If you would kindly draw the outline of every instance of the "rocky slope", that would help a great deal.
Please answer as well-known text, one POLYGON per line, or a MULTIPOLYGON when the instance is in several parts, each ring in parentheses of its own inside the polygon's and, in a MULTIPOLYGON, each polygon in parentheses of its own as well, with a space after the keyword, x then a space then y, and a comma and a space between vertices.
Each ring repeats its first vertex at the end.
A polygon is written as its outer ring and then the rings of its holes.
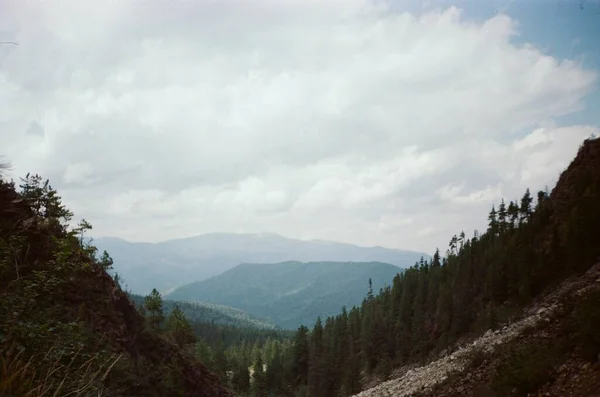
MULTIPOLYGON (((408 396, 431 397, 476 395, 483 396, 496 396, 489 386, 500 363, 496 355, 510 344, 526 345, 534 338, 542 338, 550 341, 557 340, 565 318, 572 308, 564 306, 563 302, 577 302, 595 291, 600 291, 600 263, 588 270, 584 275, 566 280, 560 286, 527 309, 519 320, 494 331, 489 330, 479 338, 457 347, 452 351, 426 365, 403 370, 395 374, 396 378, 359 393, 355 397, 393 396, 397 397, 408 396)), ((594 365, 573 355, 567 358, 554 372, 554 380, 544 384, 535 395, 546 396, 600 396, 600 369, 598 364, 594 365)))

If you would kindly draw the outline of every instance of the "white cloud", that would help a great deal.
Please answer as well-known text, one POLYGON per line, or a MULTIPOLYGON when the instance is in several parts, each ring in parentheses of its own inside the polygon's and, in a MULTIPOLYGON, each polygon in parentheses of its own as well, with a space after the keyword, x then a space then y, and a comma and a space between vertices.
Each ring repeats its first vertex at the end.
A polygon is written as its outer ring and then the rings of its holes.
POLYGON ((178 2, 157 0, 93 2, 89 1, 24 2, 8 0, 0 24, 20 46, 0 49, 0 122, 4 153, 14 165, 16 175, 37 171, 50 178, 73 210, 93 223, 96 233, 145 240, 157 240, 211 231, 270 231, 306 238, 323 238, 431 251, 461 229, 483 228, 486 211, 499 197, 516 198, 527 186, 536 189, 552 184, 577 150, 580 141, 599 128, 592 126, 561 126, 554 120, 582 109, 582 99, 596 87, 597 73, 569 60, 554 59, 530 45, 520 46, 511 42, 519 24, 504 14, 480 23, 465 20, 456 7, 412 15, 363 0, 178 2))

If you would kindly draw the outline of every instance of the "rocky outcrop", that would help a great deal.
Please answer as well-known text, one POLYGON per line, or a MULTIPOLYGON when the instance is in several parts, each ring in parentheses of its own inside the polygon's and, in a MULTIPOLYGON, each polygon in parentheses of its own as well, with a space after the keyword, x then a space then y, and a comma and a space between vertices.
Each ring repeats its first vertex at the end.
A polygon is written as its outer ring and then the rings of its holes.
MULTIPOLYGON (((600 263, 588 270, 584 275, 566 280, 559 287, 536 302, 527 309, 519 320, 494 331, 488 330, 485 334, 474 340, 457 348, 445 356, 426 365, 407 370, 400 376, 357 394, 356 397, 402 396, 425 395, 439 396, 446 395, 472 395, 475 387, 485 379, 485 373, 469 371, 473 357, 492 360, 494 352, 500 347, 519 338, 535 329, 541 332, 558 318, 564 314, 561 301, 567 297, 578 298, 595 289, 600 289, 600 263), (455 385, 448 385, 448 389, 444 392, 440 391, 431 394, 435 387, 448 382, 449 378, 456 379, 455 385)), ((596 381, 598 372, 583 363, 578 363, 586 372, 587 376, 596 381)), ((560 390, 568 390, 568 384, 573 378, 567 374, 562 377, 562 386, 551 386, 560 390)), ((548 392, 549 396, 561 395, 558 391, 548 392)), ((593 386, 585 385, 588 389, 593 386)), ((573 368, 565 364, 567 368, 573 368)), ((566 368, 564 372, 570 372, 566 368)), ((553 390, 550 386, 547 390, 553 390)))

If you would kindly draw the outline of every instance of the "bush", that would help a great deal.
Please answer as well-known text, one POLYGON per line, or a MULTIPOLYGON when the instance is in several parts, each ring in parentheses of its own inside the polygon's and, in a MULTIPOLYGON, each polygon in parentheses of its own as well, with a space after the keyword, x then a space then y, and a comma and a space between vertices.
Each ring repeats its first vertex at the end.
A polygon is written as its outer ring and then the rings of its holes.
POLYGON ((486 354, 483 350, 475 349, 469 353, 467 358, 468 362, 468 368, 473 369, 475 369, 479 367, 483 364, 486 359, 486 354))
POLYGON ((562 356, 562 349, 559 345, 538 341, 533 341, 526 344, 520 344, 517 342, 513 345, 507 348, 502 354, 501 363, 498 367, 494 378, 492 382, 492 389, 500 395, 509 395, 515 389, 521 395, 526 395, 535 391, 549 380, 555 368, 560 364, 562 356))
POLYGON ((597 362, 600 356, 600 291, 595 291, 583 299, 581 306, 575 313, 575 341, 579 354, 585 359, 594 363, 597 362))

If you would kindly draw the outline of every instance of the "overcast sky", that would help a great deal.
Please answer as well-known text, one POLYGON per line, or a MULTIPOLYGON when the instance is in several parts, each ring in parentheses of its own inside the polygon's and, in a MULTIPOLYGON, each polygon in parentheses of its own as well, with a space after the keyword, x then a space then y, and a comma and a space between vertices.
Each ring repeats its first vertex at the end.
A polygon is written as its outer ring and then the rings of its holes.
POLYGON ((14 178, 32 171, 50 179, 70 209, 93 224, 95 236, 116 236, 135 241, 156 241, 210 232, 272 232, 303 239, 315 238, 433 252, 436 246, 445 250, 452 234, 484 229, 491 204, 521 196, 525 189, 551 188, 584 139, 599 132, 600 8, 597 2, 553 1, 498 1, 426 2, 350 0, 198 0, 0 0, 0 41, 17 41, 18 45, 0 44, 0 154, 12 163, 14 178))

